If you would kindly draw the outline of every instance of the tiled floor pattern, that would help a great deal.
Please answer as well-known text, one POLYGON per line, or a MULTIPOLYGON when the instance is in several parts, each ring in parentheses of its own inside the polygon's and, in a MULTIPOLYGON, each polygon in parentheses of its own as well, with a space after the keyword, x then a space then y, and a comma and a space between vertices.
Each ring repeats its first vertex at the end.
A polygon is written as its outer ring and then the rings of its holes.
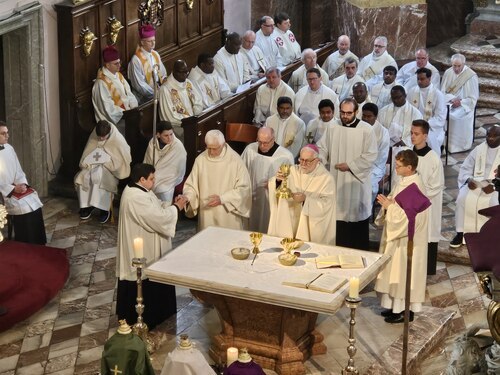
MULTIPOLYGON (((117 323, 114 313, 116 294, 115 285, 116 223, 99 224, 96 217, 83 223, 79 220, 76 201, 59 198, 49 198, 45 203, 44 210, 49 246, 67 249, 71 265, 70 276, 64 288, 55 299, 29 319, 0 334, 0 375, 77 374, 98 374, 101 354, 106 339, 116 331, 117 323)), ((486 325, 486 307, 490 301, 480 292, 477 278, 468 265, 439 262, 437 275, 428 277, 426 305, 455 311, 452 329, 454 335, 475 324, 486 325)), ((158 341, 164 342, 153 358, 154 368, 160 370, 167 353, 174 347, 177 333, 187 332, 201 350, 206 352, 210 341, 209 336, 219 330, 217 315, 212 309, 193 300, 188 291, 178 287, 178 314, 161 325, 154 332, 158 341)), ((358 310, 359 320, 356 327, 358 334, 358 350, 356 361, 360 369, 365 369, 402 333, 402 326, 392 326, 383 322, 375 295, 373 291, 363 294, 363 307, 358 310)), ((324 335, 329 350, 328 354, 314 357, 305 363, 309 374, 338 374, 347 361, 346 339, 348 332, 347 309, 343 308, 334 316, 319 316, 319 329, 324 335)), ((440 249, 447 249, 448 242, 454 234, 453 221, 454 199, 457 193, 456 180, 459 166, 467 154, 456 154, 449 158, 449 165, 445 167, 446 183, 443 216, 443 240, 440 244, 440 249)), ((447 364, 449 354, 445 349, 454 336, 450 336, 422 365, 423 374, 439 374, 447 364)), ((481 108, 478 112, 476 144, 484 140, 485 128, 493 123, 500 122, 497 112, 481 108)), ((195 233, 194 221, 182 220, 179 225, 174 245, 183 242, 195 233)), ((377 236, 379 232, 374 230, 371 236, 377 236)))

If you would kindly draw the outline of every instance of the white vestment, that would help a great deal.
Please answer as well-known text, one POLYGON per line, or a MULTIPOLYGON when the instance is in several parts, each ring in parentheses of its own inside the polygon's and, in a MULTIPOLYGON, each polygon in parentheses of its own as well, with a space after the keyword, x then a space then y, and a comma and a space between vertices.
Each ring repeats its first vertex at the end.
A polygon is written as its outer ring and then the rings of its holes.
POLYGON ((360 76, 356 74, 352 78, 348 79, 344 73, 330 82, 329 86, 339 97, 339 101, 343 101, 342 100, 353 95, 352 88, 356 83, 360 82, 364 82, 364 79, 360 76))
POLYGON ((294 238, 307 241, 334 246, 336 238, 336 191, 335 182, 329 171, 319 162, 317 166, 310 174, 303 173, 298 165, 292 166, 287 182, 292 193, 303 193, 306 197, 304 202, 298 203, 291 199, 287 200, 276 197, 276 177, 269 180, 269 201, 271 213, 268 234, 272 236, 294 238))
POLYGON ((92 89, 92 101, 94 109, 96 121, 105 120, 115 125, 121 120, 124 111, 134 108, 138 106, 138 101, 132 92, 128 83, 120 73, 112 74, 107 68, 102 67, 98 73, 98 78, 96 79, 92 89))
POLYGON ((259 47, 263 52, 269 66, 273 67, 277 67, 279 68, 284 66, 282 58, 280 54, 278 45, 276 44, 272 35, 266 36, 263 34, 262 30, 258 30, 256 33, 255 45, 259 47))
POLYGON ((428 144, 439 157, 441 154, 441 146, 444 141, 445 133, 446 111, 447 111, 444 96, 432 83, 428 87, 424 88, 417 86, 413 87, 408 93, 407 100, 409 102, 419 110, 425 120, 429 123, 430 129, 428 136, 428 144))
POLYGON ((252 209, 250 215, 249 226, 249 230, 263 233, 267 233, 270 215, 269 204, 268 183, 269 179, 275 176, 279 167, 283 164, 294 165, 294 157, 286 148, 279 146, 271 156, 260 154, 258 151, 258 141, 248 145, 241 156, 248 170, 252 186, 252 209))
MULTIPOLYGON (((392 309, 395 314, 404 311, 407 261, 408 227, 408 219, 404 210, 395 202, 389 206, 387 210, 381 209, 376 221, 377 225, 384 225, 380 247, 380 252, 391 256, 390 260, 379 274, 376 281, 375 290, 381 294, 381 304, 383 308, 392 309)), ((415 216, 415 232, 413 240, 413 255, 411 279, 410 308, 412 312, 420 312, 425 301, 425 294, 427 275, 428 229, 428 208, 415 216)), ((394 198, 403 190, 413 183, 417 184, 421 192, 425 194, 425 188, 418 173, 401 179, 399 183, 395 186, 389 196, 394 198)))
POLYGON ((210 74, 205 73, 197 66, 190 71, 188 78, 201 95, 204 109, 215 105, 223 99, 232 95, 231 91, 226 83, 215 71, 210 74))
POLYGON ((17 199, 12 196, 8 197, 14 191, 14 185, 21 184, 28 184, 25 173, 23 171, 14 148, 9 144, 4 144, 4 149, 0 151, 0 192, 3 197, 5 207, 9 215, 21 215, 35 211, 43 206, 36 191, 20 199, 17 199))
POLYGON ((312 91, 308 85, 298 91, 295 97, 295 105, 294 109, 296 114, 306 123, 319 116, 319 110, 318 106, 321 100, 326 99, 330 99, 333 103, 335 108, 334 111, 334 116, 338 119, 339 111, 339 102, 338 95, 328 87, 322 84, 318 90, 312 91))
POLYGON ((189 202, 186 208, 186 216, 192 217, 198 213, 198 231, 210 226, 216 226, 233 229, 246 229, 248 219, 250 215, 252 195, 250 177, 247 169, 241 158, 229 145, 225 144, 221 154, 216 157, 210 157, 207 150, 201 153, 196 159, 191 172, 185 182, 183 194, 187 196, 189 202), (220 197, 221 204, 215 207, 207 206, 210 195, 216 195, 220 197))
POLYGON ((277 114, 268 117, 264 125, 273 129, 274 129, 276 143, 283 147, 288 149, 292 154, 294 158, 298 156, 303 142, 305 130, 305 123, 296 115, 293 112, 287 119, 283 119, 277 114))
POLYGON ((372 201, 373 203, 379 190, 379 183, 381 179, 385 176, 386 172, 386 167, 390 145, 390 139, 388 130, 378 121, 375 121, 375 124, 372 126, 373 132, 376 138, 378 152, 377 153, 377 157, 374 163, 373 168, 371 173, 372 193, 372 201))
POLYGON ((154 83, 155 81, 161 84, 167 77, 167 73, 164 65, 159 55, 156 51, 148 52, 141 47, 132 57, 128 65, 128 78, 130 79, 131 85, 140 102, 143 103, 154 98, 154 83), (153 67, 158 64, 158 76, 157 78, 153 67), (142 57, 144 60, 144 65, 141 59, 142 57), (137 55, 140 54, 141 58, 137 55), (147 75, 145 69, 147 69, 147 75))
POLYGON ((130 169, 131 157, 130 148, 123 136, 113 124, 108 138, 102 141, 94 129, 90 136, 86 145, 79 163, 80 169, 74 180, 79 200, 80 208, 95 207, 105 211, 109 211, 111 206, 113 195, 117 193, 117 189, 119 180, 127 178, 130 174, 130 169))
POLYGON ((474 131, 473 127, 474 123, 474 112, 479 95, 479 86, 477 74, 465 65, 462 71, 458 76, 451 67, 445 71, 441 84, 441 90, 445 95, 445 100, 448 102, 455 98, 461 99, 461 106, 454 108, 450 108, 448 138, 449 136, 449 153, 460 152, 468 150, 472 147, 472 143, 474 131))
POLYGON ((371 171, 377 156, 377 145, 371 125, 357 119, 352 124, 357 126, 345 126, 339 121, 326 128, 322 137, 317 143, 323 163, 329 166, 330 172, 333 176, 336 183, 337 220, 348 222, 357 222, 365 220, 371 215, 371 171), (337 163, 347 163, 350 171, 343 172, 334 168, 337 163))
POLYGON ((347 58, 352 58, 356 60, 359 65, 359 58, 353 53, 349 50, 342 56, 338 50, 333 53, 327 57, 322 66, 322 67, 327 73, 330 80, 332 80, 337 77, 344 73, 344 63, 347 58))
POLYGON ((494 149, 489 147, 485 141, 472 150, 463 163, 460 168, 458 179, 459 193, 457 197, 455 213, 456 228, 457 232, 479 232, 482 226, 489 218, 477 213, 478 210, 499 204, 498 197, 498 192, 487 194, 481 190, 482 184, 486 184, 488 179, 490 182, 494 177, 494 171, 500 164, 500 145, 494 149), (467 179, 472 178, 479 183, 478 188, 471 190, 468 188, 467 179))
POLYGON ((277 27, 276 26, 271 36, 278 47, 280 54, 282 58, 282 65, 284 66, 288 65, 301 57, 301 49, 300 45, 297 41, 295 36, 292 31, 288 30, 284 32, 277 27))
POLYGON ((398 69, 397 64, 392 56, 385 50, 384 53, 378 57, 374 56, 374 53, 371 53, 365 56, 361 61, 358 68, 358 74, 364 78, 366 82, 368 89, 370 89, 376 84, 383 81, 383 69, 387 66, 391 65, 398 69))
POLYGON ((183 144, 174 136, 173 141, 160 149, 157 137, 153 137, 149 143, 144 158, 144 163, 150 164, 155 167, 155 183, 152 190, 161 201, 172 202, 175 187, 182 182, 186 171, 186 164, 187 154, 183 144))
MULTIPOLYGON (((300 66, 300 67, 293 72, 287 84, 297 93, 301 88, 308 86, 307 79, 306 74, 307 76, 307 70, 304 64, 300 66)), ((328 74, 321 68, 317 65, 315 67, 320 71, 322 84, 328 86, 330 82, 328 78, 328 74)))
POLYGON ((260 85, 258 89, 256 94, 256 98, 254 106, 254 122, 259 123, 264 123, 267 118, 277 113, 277 102, 280 97, 284 96, 288 97, 294 101, 295 97, 295 93, 285 82, 281 80, 277 88, 272 89, 266 84, 260 85))
POLYGON ((234 93, 239 86, 250 79, 250 69, 242 55, 240 53, 236 54, 232 54, 227 51, 224 46, 214 55, 215 70, 220 77, 225 80, 231 91, 234 93))
MULTIPOLYGON (((417 78, 416 71, 419 69, 416 64, 416 61, 413 61, 406 64, 397 72, 397 76, 396 80, 404 87, 406 92, 408 93, 410 89, 417 86, 417 78)), ((431 82, 438 90, 440 87, 440 74, 438 70, 428 61, 425 68, 431 70, 432 74, 431 78, 431 82)))
POLYGON ((160 89, 159 102, 159 118, 164 121, 168 121, 172 124, 175 134, 183 142, 183 130, 181 126, 182 119, 196 115, 202 112, 203 106, 201 95, 196 89, 191 81, 187 78, 185 82, 178 82, 171 73, 160 89))
POLYGON ((121 198, 119 214, 116 266, 116 275, 120 280, 137 281, 137 271, 132 265, 132 260, 135 256, 134 251, 134 239, 139 237, 143 239, 143 246, 144 256, 147 260, 146 266, 148 266, 166 254, 171 248, 171 238, 174 237, 178 215, 177 208, 169 203, 160 201, 153 192, 133 184, 125 187, 121 198))
POLYGON ((323 122, 320 117, 318 117, 308 122, 306 128, 303 145, 304 146, 311 143, 316 144, 322 136, 326 128, 327 127, 331 126, 335 123, 336 119, 334 118, 327 122, 323 122))
POLYGON ((384 127, 388 129, 391 141, 391 146, 401 141, 407 146, 411 146, 411 134, 410 134, 412 122, 417 119, 422 119, 422 115, 419 110, 406 101, 404 105, 400 107, 397 107, 392 103, 388 105, 380 110, 377 119, 384 127))
POLYGON ((379 110, 388 105, 392 103, 391 97, 390 93, 392 88, 393 87, 398 84, 395 80, 392 84, 387 85, 383 82, 378 83, 372 87, 370 91, 369 91, 372 102, 378 106, 379 110))
POLYGON ((362 109, 364 105, 368 103, 372 103, 371 99, 369 95, 367 95, 364 101, 360 103, 358 103, 358 109, 356 113, 356 117, 361 120, 362 118, 362 109))
POLYGON ((253 80, 257 80, 259 78, 258 75, 259 72, 265 73, 267 69, 271 67, 269 64, 262 51, 259 47, 254 45, 250 50, 244 49, 246 48, 241 48, 239 52, 242 56, 246 63, 249 68, 250 76, 253 80))

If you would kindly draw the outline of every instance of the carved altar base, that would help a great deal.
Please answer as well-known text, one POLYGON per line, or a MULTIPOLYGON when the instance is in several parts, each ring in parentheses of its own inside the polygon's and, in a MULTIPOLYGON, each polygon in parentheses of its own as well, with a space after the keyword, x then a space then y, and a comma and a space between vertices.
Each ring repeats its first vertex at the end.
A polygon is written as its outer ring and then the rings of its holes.
POLYGON ((253 359, 264 368, 273 370, 282 375, 301 375, 306 373, 304 363, 311 355, 325 354, 327 349, 323 341, 324 336, 315 329, 318 314, 300 310, 214 294, 195 290, 191 290, 192 294, 201 301, 212 305, 216 308, 221 324, 222 332, 213 337, 211 346, 209 350, 210 357, 217 363, 226 362, 226 351, 228 347, 247 348, 253 359))

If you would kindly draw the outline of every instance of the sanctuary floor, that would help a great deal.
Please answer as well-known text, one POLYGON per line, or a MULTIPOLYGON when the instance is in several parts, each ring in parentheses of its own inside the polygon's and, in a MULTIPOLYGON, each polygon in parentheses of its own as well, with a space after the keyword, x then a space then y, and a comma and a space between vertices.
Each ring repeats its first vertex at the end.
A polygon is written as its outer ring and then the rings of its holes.
MULTIPOLYGON (((49 245, 67 249, 71 267, 70 276, 63 290, 47 306, 27 320, 0 334, 0 375, 83 374, 98 374, 103 346, 107 338, 116 332, 117 324, 115 312, 116 289, 115 268, 117 223, 99 224, 96 216, 86 222, 79 219, 77 200, 50 197, 45 200, 44 214, 49 245)), ((449 362, 448 346, 456 336, 475 324, 486 325, 486 310, 489 300, 480 290, 477 277, 469 266, 447 261, 439 261, 437 275, 428 277, 426 305, 455 311, 451 334, 421 365, 423 374, 440 374, 449 362)), ((153 356, 153 364, 159 375, 167 353, 175 347, 178 334, 187 333, 202 352, 206 353, 210 342, 210 335, 220 331, 217 315, 214 310, 195 301, 187 289, 177 287, 178 313, 153 331, 157 342, 161 342, 160 348, 153 356)), ((363 301, 358 314, 357 330, 358 350, 355 358, 357 367, 363 372, 402 334, 402 325, 391 325, 384 322, 374 293, 369 286, 362 295, 363 301)), ((328 348, 328 354, 316 356, 306 362, 308 374, 338 374, 347 363, 348 310, 344 307, 334 316, 320 315, 318 322, 328 348)), ((446 188, 444 195, 442 238, 439 251, 442 259, 467 258, 465 247, 449 252, 448 241, 454 236, 454 201, 458 191, 456 180, 459 167, 467 153, 453 154, 445 167, 446 188)), ((493 110, 479 109, 477 113, 475 145, 483 141, 487 127, 500 121, 500 114, 493 110)), ((195 233, 195 222, 183 219, 178 225, 174 246, 180 244, 195 233)), ((372 227, 370 240, 377 241, 380 237, 380 232, 372 227)))

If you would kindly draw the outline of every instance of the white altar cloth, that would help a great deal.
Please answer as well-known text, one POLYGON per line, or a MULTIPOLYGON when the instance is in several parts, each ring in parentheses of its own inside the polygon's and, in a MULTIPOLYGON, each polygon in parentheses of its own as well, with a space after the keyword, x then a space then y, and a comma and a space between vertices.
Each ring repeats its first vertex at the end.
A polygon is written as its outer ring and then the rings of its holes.
POLYGON ((253 253, 245 260, 237 260, 232 257, 231 250, 236 247, 252 248, 249 236, 250 232, 214 227, 208 227, 154 263, 145 270, 147 277, 153 281, 181 286, 196 290, 307 311, 330 314, 335 313, 343 304, 349 289, 349 282, 332 294, 282 285, 283 281, 292 277, 294 273, 307 272, 326 272, 348 279, 353 276, 359 277, 361 289, 374 279, 389 259, 387 255, 335 246, 329 246, 306 242, 299 250, 304 250, 294 266, 284 266, 279 263, 278 256, 282 249, 280 245, 281 238, 264 235, 259 247, 261 251, 252 266, 253 253), (358 254, 364 257, 367 266, 363 269, 329 269, 317 270, 313 258, 335 254, 358 254))

